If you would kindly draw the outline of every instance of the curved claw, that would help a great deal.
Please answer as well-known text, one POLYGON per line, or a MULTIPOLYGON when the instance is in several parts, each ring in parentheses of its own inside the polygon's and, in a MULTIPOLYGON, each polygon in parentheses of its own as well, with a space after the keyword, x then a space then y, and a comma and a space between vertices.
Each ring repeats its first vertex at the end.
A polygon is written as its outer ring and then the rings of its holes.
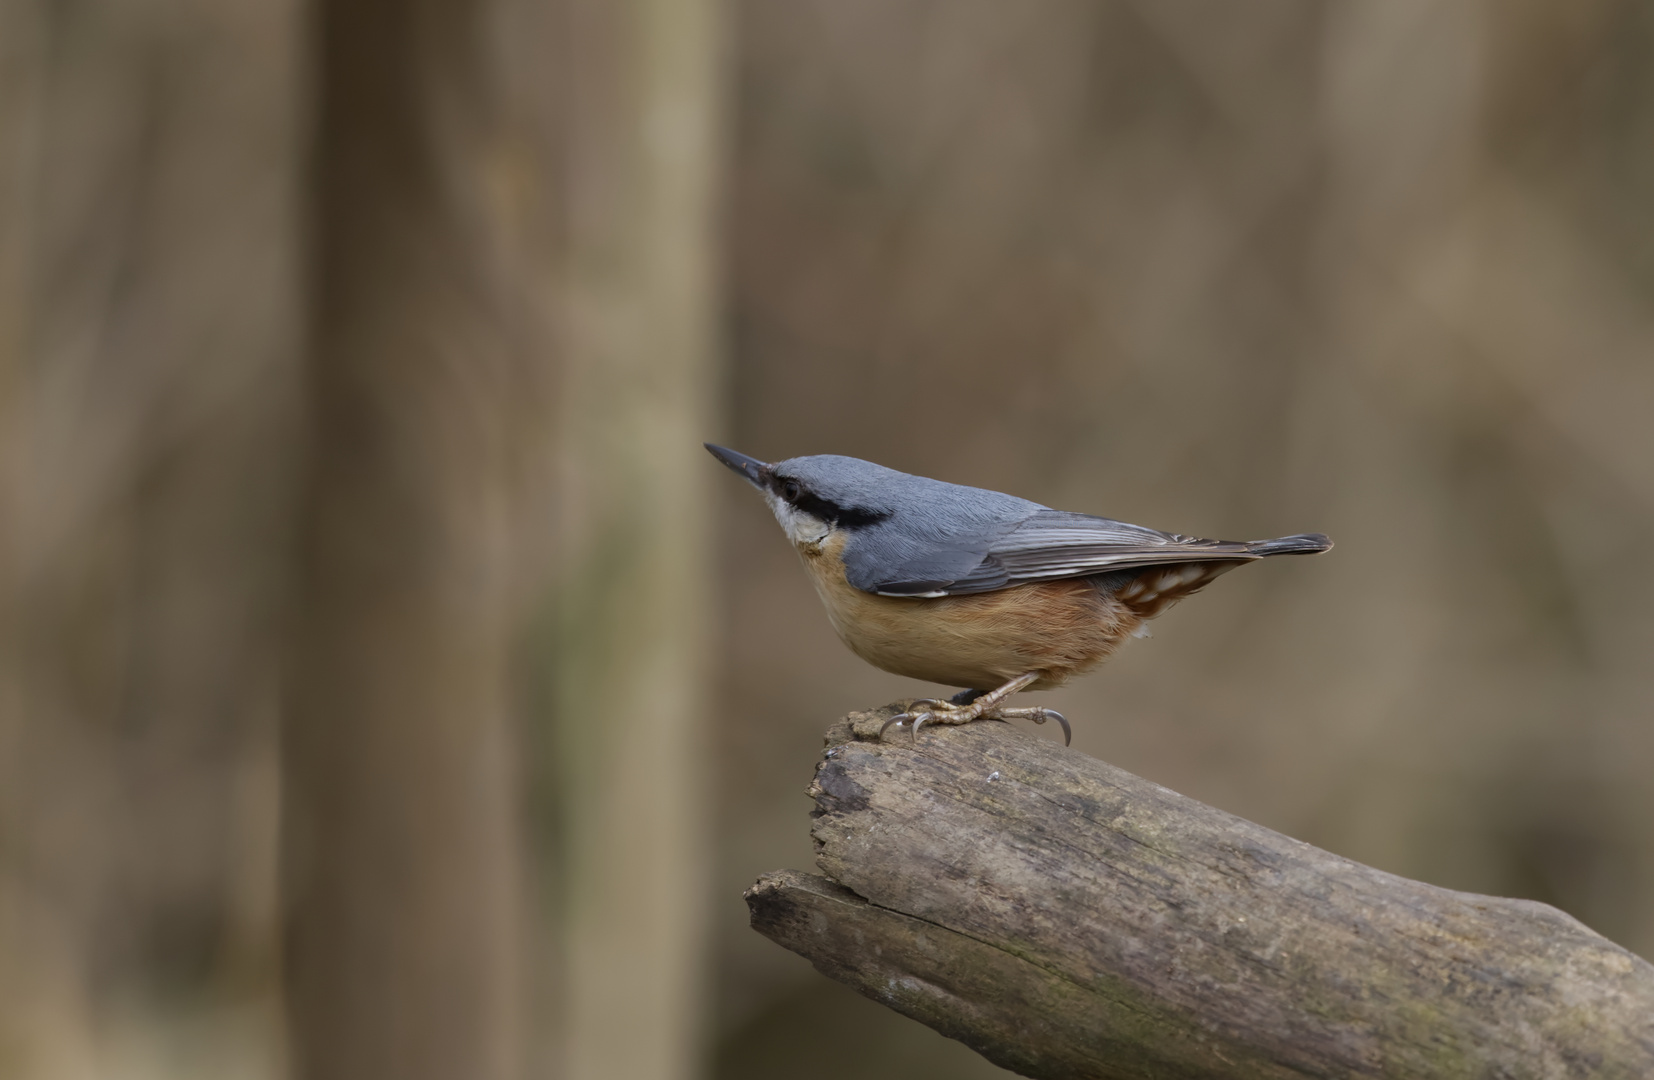
POLYGON ((1071 745, 1072 731, 1067 719, 1058 711, 1044 707, 1031 707, 1004 710, 1010 716, 1027 719, 1036 724, 1044 724, 1047 719, 1055 719, 1064 732, 1064 740, 1065 746, 1071 745))
POLYGON ((892 717, 881 726, 879 737, 881 742, 886 731, 893 726, 899 726, 906 721, 912 720, 911 738, 916 742, 918 730, 928 721, 932 719, 934 714, 928 711, 915 712, 907 711, 892 717))
POLYGON ((911 712, 903 712, 892 717, 882 725, 878 736, 881 741, 889 728, 893 726, 899 726, 904 722, 912 718, 911 712))

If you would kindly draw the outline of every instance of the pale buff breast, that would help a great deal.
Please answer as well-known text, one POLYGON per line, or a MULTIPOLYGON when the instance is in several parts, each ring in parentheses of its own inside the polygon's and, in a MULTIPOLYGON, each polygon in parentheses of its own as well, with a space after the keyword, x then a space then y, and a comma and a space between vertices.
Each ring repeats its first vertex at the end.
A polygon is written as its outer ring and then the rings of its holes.
POLYGON ((1102 662, 1143 620, 1126 605, 1104 594, 1091 579, 1067 579, 961 596, 926 598, 886 597, 859 591, 845 580, 842 558, 845 536, 836 532, 820 542, 797 545, 836 632, 851 650, 866 661, 893 673, 949 686, 988 690, 1030 671, 1042 674, 1032 689, 1051 688, 1102 662))

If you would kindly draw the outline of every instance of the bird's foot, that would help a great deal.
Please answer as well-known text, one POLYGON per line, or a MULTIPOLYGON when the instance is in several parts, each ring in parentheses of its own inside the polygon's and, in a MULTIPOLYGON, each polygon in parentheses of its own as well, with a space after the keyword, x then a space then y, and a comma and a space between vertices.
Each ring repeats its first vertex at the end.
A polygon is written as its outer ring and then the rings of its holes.
POLYGON ((984 718, 997 718, 987 716, 987 710, 974 704, 962 706, 938 699, 916 699, 909 703, 905 711, 889 719, 882 727, 880 733, 881 737, 889 727, 911 723, 912 734, 915 739, 920 728, 928 724, 958 725, 984 718))
POLYGON ((1055 719, 1065 732, 1065 745, 1071 744, 1071 729, 1065 717, 1054 710, 1041 707, 1007 708, 1001 703, 1035 679, 1034 675, 1023 676, 992 692, 964 691, 950 701, 935 699, 917 699, 911 702, 904 711, 886 721, 880 730, 880 738, 891 727, 911 723, 911 736, 915 742, 919 729, 928 724, 959 725, 982 719, 1007 721, 1013 718, 1029 719, 1041 725, 1048 719, 1055 719))

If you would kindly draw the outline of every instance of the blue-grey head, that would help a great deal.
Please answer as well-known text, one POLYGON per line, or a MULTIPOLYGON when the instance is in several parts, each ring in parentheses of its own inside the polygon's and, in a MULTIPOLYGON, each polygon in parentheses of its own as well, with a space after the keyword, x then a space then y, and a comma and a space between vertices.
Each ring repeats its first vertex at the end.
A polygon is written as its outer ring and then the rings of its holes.
POLYGON ((705 447, 729 468, 746 478, 764 497, 781 526, 795 544, 818 542, 837 528, 859 530, 889 520, 899 510, 905 482, 920 479, 859 459, 835 455, 818 455, 794 458, 771 464, 711 443, 705 447))

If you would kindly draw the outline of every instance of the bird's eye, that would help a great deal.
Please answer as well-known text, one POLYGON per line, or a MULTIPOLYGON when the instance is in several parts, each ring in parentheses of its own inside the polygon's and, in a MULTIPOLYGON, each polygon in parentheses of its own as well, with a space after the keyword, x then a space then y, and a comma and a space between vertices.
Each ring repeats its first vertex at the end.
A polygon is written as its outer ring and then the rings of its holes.
POLYGON ((787 501, 794 501, 798 499, 802 493, 802 487, 796 480, 786 479, 781 483, 781 492, 787 501))

